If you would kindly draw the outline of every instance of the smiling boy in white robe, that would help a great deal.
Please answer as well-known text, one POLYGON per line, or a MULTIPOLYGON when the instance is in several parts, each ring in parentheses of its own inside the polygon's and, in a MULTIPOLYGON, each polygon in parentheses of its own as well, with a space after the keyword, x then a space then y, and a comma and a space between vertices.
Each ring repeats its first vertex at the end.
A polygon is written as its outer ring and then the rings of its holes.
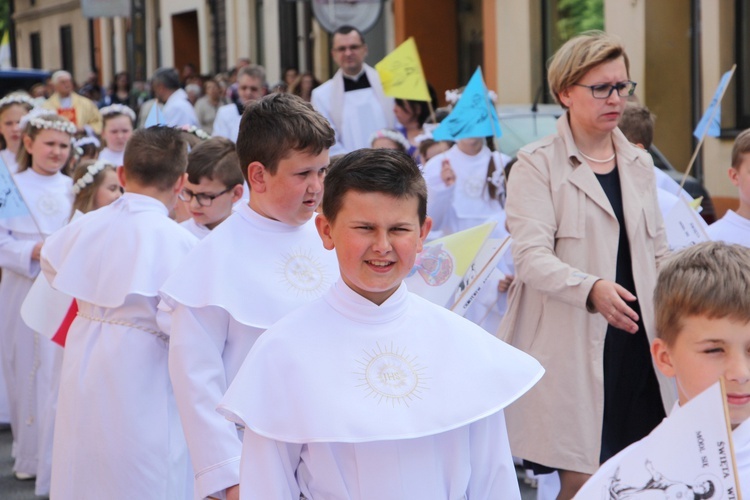
POLYGON ((315 221, 325 248, 335 251, 342 277, 324 297, 301 307, 270 328, 254 346, 218 408, 233 422, 245 426, 241 470, 240 494, 242 499, 307 499, 348 498, 353 500, 521 498, 507 439, 502 409, 528 390, 542 375, 543 369, 533 358, 511 347, 461 317, 409 293, 401 280, 410 272, 432 223, 426 216, 426 186, 417 165, 406 153, 387 150, 356 150, 337 161, 326 178, 323 212, 315 221))

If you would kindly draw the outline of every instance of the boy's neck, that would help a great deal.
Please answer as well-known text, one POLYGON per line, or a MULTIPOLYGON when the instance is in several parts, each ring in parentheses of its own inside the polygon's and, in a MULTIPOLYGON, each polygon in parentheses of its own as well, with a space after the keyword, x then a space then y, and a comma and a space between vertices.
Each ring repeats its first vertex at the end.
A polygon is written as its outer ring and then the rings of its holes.
POLYGON ((166 191, 160 190, 152 186, 142 186, 129 183, 125 190, 126 193, 131 193, 151 197, 163 203, 169 212, 171 211, 176 203, 176 194, 171 191, 172 190, 166 191))
POLYGON ((736 212, 737 214, 738 215, 746 219, 750 220, 750 205, 747 204, 741 201, 739 206, 736 212))

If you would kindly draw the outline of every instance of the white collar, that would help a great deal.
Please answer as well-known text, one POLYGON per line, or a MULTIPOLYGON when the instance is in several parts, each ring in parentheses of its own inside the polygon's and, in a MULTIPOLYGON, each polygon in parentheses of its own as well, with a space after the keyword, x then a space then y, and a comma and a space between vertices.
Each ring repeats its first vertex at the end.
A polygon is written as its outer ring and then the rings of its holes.
POLYGON ((408 306, 408 291, 406 285, 402 282, 396 291, 385 301, 379 306, 357 293, 340 278, 324 298, 329 305, 343 316, 357 322, 373 324, 387 323, 406 313, 408 306))

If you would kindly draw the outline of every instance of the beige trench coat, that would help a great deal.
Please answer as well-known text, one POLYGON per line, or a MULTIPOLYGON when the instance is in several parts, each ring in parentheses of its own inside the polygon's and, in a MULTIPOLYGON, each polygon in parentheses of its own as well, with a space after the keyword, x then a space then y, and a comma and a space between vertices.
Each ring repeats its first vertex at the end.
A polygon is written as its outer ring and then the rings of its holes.
MULTIPOLYGON (((521 148, 509 182, 506 210, 508 227, 513 238, 513 256, 517 274, 509 293, 509 307, 498 333, 499 337, 535 357, 547 371, 539 383, 505 411, 513 454, 550 467, 592 474, 599 466, 603 413, 603 354, 607 323, 601 315, 588 311, 586 305, 588 294, 597 279, 615 280, 619 225, 607 197, 591 169, 580 155, 572 137, 566 113, 557 122, 558 133, 521 148)), ((618 128, 613 133, 621 186, 625 222, 631 250, 633 275, 644 324, 650 341, 654 338, 653 293, 659 260, 668 253, 662 217, 658 209, 652 159, 650 155, 629 143, 618 128)), ((674 385, 657 371, 665 412, 677 400, 674 385)))

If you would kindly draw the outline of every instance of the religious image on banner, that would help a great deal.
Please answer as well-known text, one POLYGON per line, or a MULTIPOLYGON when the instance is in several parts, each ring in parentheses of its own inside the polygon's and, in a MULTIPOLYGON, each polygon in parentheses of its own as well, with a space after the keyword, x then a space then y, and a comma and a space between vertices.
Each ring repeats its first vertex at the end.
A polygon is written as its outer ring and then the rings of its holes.
POLYGON ((484 224, 437 239, 425 244, 423 250, 417 255, 413 269, 404 281, 410 291, 442 307, 454 308, 457 299, 466 297, 464 292, 469 291, 469 295, 473 294, 477 284, 481 285, 496 266, 498 260, 497 255, 501 246, 501 242, 489 238, 497 223, 489 222, 484 224), (491 260, 495 265, 490 265, 491 260))
POLYGON ((431 101, 431 99, 415 41, 411 36, 393 51, 376 64, 375 68, 379 74, 384 94, 396 98, 418 101, 431 101))
POLYGON ((488 137, 501 137, 501 130, 497 114, 483 79, 481 68, 477 68, 461 95, 455 107, 451 112, 438 126, 433 132, 433 139, 437 141, 448 140, 454 141, 467 138, 488 137))
POLYGON ((681 407, 676 407, 670 415, 646 437, 628 447, 607 461, 584 485, 574 498, 578 500, 631 500, 684 499, 739 500, 740 495, 724 388, 720 380, 681 407))

